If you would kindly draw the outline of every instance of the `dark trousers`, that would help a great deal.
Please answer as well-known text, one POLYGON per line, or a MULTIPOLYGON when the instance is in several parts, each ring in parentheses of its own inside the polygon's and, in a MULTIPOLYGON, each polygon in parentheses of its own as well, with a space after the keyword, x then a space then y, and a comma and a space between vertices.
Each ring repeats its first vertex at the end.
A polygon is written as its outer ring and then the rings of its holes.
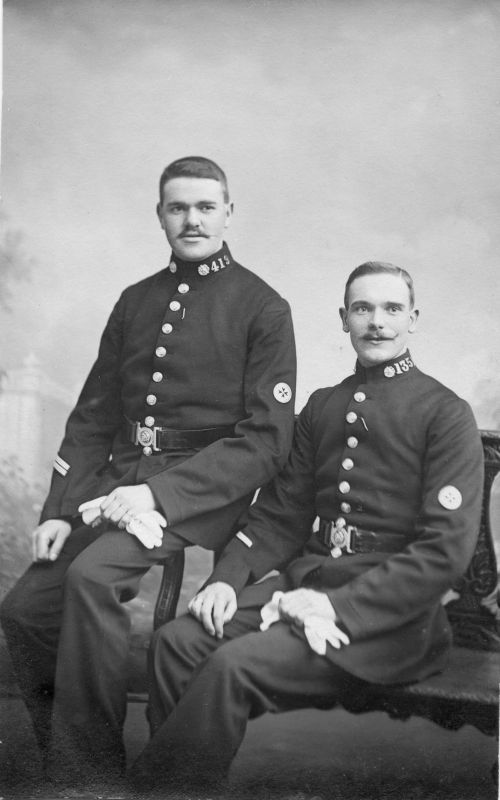
POLYGON ((55 779, 68 784, 116 777, 125 770, 125 757, 122 730, 126 712, 126 669, 128 653, 129 615, 122 602, 132 599, 138 592, 141 578, 154 563, 186 546, 188 542, 171 532, 165 532, 162 547, 148 550, 133 536, 117 529, 105 531, 82 526, 70 534, 57 561, 32 564, 6 597, 1 607, 1 619, 18 682, 33 720, 36 735, 50 774, 55 779))
POLYGON ((267 712, 277 712, 308 707, 332 707, 340 696, 362 690, 366 685, 312 650, 287 624, 278 622, 265 632, 258 631, 260 620, 259 607, 244 608, 238 611, 232 621, 226 625, 224 640, 218 640, 207 634, 196 620, 187 614, 160 628, 153 637, 150 654, 151 710, 152 738, 132 768, 130 776, 137 788, 144 790, 163 787, 171 791, 195 788, 220 788, 224 783, 231 763, 244 737, 248 720, 267 712))

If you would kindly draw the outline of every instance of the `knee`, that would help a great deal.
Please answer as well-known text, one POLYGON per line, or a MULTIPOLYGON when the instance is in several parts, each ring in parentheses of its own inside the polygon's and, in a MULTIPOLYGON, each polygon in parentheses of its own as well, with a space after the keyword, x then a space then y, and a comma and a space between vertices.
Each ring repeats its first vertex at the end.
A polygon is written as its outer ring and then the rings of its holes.
POLYGON ((20 624, 24 619, 29 619, 31 607, 31 600, 30 596, 23 592, 18 590, 17 583, 6 595, 0 607, 0 622, 5 631, 13 625, 20 624))
POLYGON ((65 594, 71 593, 72 594, 78 593, 90 585, 95 586, 100 585, 99 572, 96 565, 91 565, 84 559, 80 559, 77 557, 68 568, 64 578, 64 590, 65 594))
POLYGON ((191 650, 201 629, 199 624, 190 617, 181 617, 161 626, 160 628, 153 632, 150 643, 150 648, 153 655, 157 656, 163 653, 171 653, 176 655, 180 655, 191 650))
POLYGON ((211 654, 207 660, 205 667, 208 671, 214 675, 221 675, 224 681, 229 681, 230 677, 240 678, 249 659, 242 653, 238 640, 234 640, 224 644, 211 654))

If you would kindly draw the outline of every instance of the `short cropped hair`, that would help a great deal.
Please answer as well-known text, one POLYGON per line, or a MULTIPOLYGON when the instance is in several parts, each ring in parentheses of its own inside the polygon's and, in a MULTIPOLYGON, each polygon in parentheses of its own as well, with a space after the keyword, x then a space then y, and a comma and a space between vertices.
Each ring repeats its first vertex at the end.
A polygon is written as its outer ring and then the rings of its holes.
POLYGON ((403 279, 408 286, 410 299, 410 308, 414 308, 415 296, 413 281, 409 273, 404 269, 390 263, 377 261, 370 261, 362 264, 353 270, 349 276, 345 286, 344 301, 344 306, 347 310, 349 302, 349 289, 354 280, 358 278, 366 275, 384 273, 392 274, 403 279))
POLYGON ((199 156, 191 156, 179 159, 173 162, 166 167, 161 175, 159 183, 160 205, 163 201, 163 190, 166 183, 170 180, 177 177, 187 177, 207 179, 212 179, 221 183, 223 190, 224 198, 224 202, 229 203, 229 192, 227 179, 223 170, 213 161, 207 158, 199 156))

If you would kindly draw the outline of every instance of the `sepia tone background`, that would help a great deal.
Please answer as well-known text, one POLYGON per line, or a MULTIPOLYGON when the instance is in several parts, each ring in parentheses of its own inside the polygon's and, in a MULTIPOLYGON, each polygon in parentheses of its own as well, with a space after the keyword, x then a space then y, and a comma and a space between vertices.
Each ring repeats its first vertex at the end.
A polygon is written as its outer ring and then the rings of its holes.
MULTIPOLYGON (((0 596, 29 562, 29 530, 35 525, 67 414, 94 359, 104 322, 123 287, 167 265, 169 250, 155 215, 158 175, 168 162, 183 155, 202 154, 217 160, 227 173, 236 212, 227 239, 235 258, 276 287, 292 305, 299 356, 297 411, 315 388, 337 382, 354 366, 352 352, 337 315, 347 274, 365 259, 389 260, 407 268, 414 277, 421 318, 411 351, 420 368, 436 376, 471 403, 480 428, 500 428, 499 309, 500 115, 500 0, 252 0, 5 0, 0 246, 0 562, 0 596)), ((132 603, 139 651, 150 619, 156 576, 149 576, 142 596, 132 603)), ((183 604, 210 565, 205 554, 192 552, 183 604)), ((11 686, 5 652, 0 648, 0 684, 11 686)))

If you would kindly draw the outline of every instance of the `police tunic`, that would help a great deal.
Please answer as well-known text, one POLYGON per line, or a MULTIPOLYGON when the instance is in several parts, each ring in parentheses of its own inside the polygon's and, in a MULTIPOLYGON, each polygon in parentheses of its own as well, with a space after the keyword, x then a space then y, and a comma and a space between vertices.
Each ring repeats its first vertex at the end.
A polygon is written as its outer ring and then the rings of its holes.
MULTIPOLYGON (((326 657, 354 676, 379 684, 418 680, 444 667, 452 633, 440 599, 464 572, 474 552, 479 526, 483 479, 483 459, 479 434, 469 405, 436 380, 420 372, 407 352, 399 359, 366 369, 358 363, 354 374, 335 387, 316 390, 299 417, 290 458, 284 471, 261 492, 258 502, 251 508, 246 526, 226 547, 209 582, 223 580, 239 591, 248 579, 258 580, 272 568, 287 565, 285 589, 308 585, 328 594, 341 625, 349 635, 350 644, 337 651, 328 645, 326 657), (338 534, 351 526, 371 532, 375 544, 365 552, 348 552, 310 530, 316 516, 333 523, 331 529, 338 534), (383 537, 390 538, 392 552, 384 552, 383 537)), ((277 585, 272 579, 243 591, 239 607, 267 601, 277 585)))
POLYGON ((148 484, 171 527, 189 541, 211 548, 219 547, 231 532, 232 525, 259 486, 269 481, 286 460, 292 437, 296 361, 292 322, 288 304, 260 278, 234 261, 227 245, 204 262, 185 262, 173 255, 169 267, 127 288, 115 306, 103 334, 98 355, 67 425, 64 439, 54 464, 52 483, 40 520, 73 516, 82 502, 107 493, 119 485, 148 484), (157 448, 157 428, 167 428, 166 436, 186 432, 175 447, 157 448), (208 430, 221 438, 204 446, 208 430))

